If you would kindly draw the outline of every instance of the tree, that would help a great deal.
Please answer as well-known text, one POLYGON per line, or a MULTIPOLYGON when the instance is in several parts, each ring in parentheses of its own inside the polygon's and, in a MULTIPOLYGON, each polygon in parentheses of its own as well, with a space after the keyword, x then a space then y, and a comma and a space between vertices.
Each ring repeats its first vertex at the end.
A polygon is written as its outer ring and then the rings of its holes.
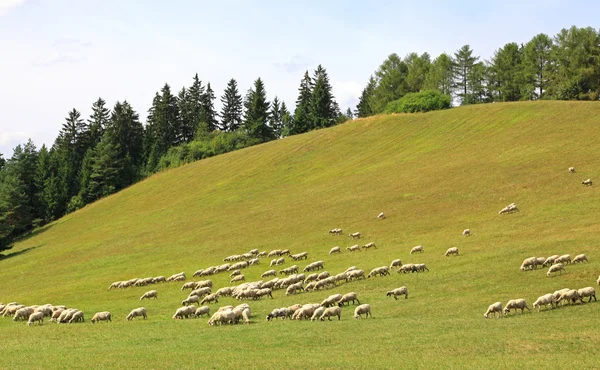
POLYGON ((474 85, 470 79, 473 77, 472 71, 474 66, 480 58, 473 56, 473 51, 469 45, 465 45, 455 53, 454 63, 454 69, 456 92, 463 105, 473 103, 476 99, 473 98, 469 87, 474 85))
POLYGON ((332 90, 326 70, 320 64, 314 72, 312 93, 310 102, 309 119, 309 129, 315 129, 329 127, 334 125, 337 117, 332 90))
POLYGON ((351 121, 354 117, 353 113, 350 107, 348 107, 345 113, 346 117, 348 117, 351 121))
POLYGON ((147 163, 147 169, 150 173, 154 171, 159 158, 167 152, 170 147, 176 144, 179 121, 179 111, 176 97, 172 95, 168 84, 165 84, 161 91, 161 95, 157 93, 153 101, 153 104, 149 111, 148 119, 146 143, 147 163))
POLYGON ((32 140, 30 138, 27 143, 22 146, 18 145, 14 150, 13 155, 9 161, 13 175, 17 177, 23 187, 27 204, 33 218, 38 218, 42 216, 43 212, 40 208, 38 196, 39 189, 36 180, 36 175, 38 164, 39 154, 32 140))
POLYGON ((2 153, 0 153, 0 172, 4 166, 6 162, 4 158, 3 157, 2 153))
POLYGON ((371 101, 372 110, 374 114, 382 113, 389 102, 400 98, 410 91, 406 79, 408 72, 408 66, 398 55, 394 53, 387 58, 375 73, 377 81, 377 85, 374 91, 371 101))
POLYGON ((215 97, 214 93, 209 82, 206 87, 206 90, 201 99, 202 114, 200 120, 201 123, 207 123, 209 131, 213 131, 217 129, 218 125, 217 114, 214 108, 214 103, 215 97))
POLYGON ((284 137, 289 136, 294 124, 294 118, 287 108, 286 104, 282 100, 280 111, 280 113, 282 125, 281 137, 284 137))
POLYGON ((423 90, 437 90, 446 95, 451 95, 454 84, 454 73, 453 69, 454 63, 451 57, 447 54, 443 53, 434 60, 425 78, 423 86, 423 90))
POLYGON ((241 126, 243 109, 242 98, 238 90, 236 80, 232 78, 229 82, 221 98, 222 107, 220 116, 221 118, 221 122, 220 129, 228 132, 237 130, 241 126))
POLYGON ((374 93, 377 86, 377 82, 373 76, 370 76, 369 80, 366 87, 363 90, 359 99, 355 112, 355 116, 361 118, 370 116, 374 114, 372 107, 372 101, 374 97, 374 93))
POLYGON ((177 101, 179 113, 178 114, 180 122, 179 123, 179 132, 176 140, 179 144, 183 143, 187 143, 193 140, 195 132, 195 125, 193 121, 192 108, 192 102, 189 94, 185 87, 183 87, 178 94, 178 98, 177 101))
POLYGON ((197 131, 199 126, 202 121, 203 117, 203 109, 202 105, 203 97, 205 93, 205 88, 202 84, 198 77, 198 74, 196 73, 193 79, 193 83, 188 90, 188 98, 189 102, 190 118, 193 128, 194 133, 197 131))
POLYGON ((280 103, 278 97, 275 97, 271 103, 269 114, 269 126, 273 132, 275 138, 280 138, 282 134, 283 127, 282 120, 282 112, 280 103))
POLYGON ((91 173, 87 191, 88 198, 92 201, 111 194, 118 190, 122 185, 120 173, 123 166, 122 161, 119 157, 119 151, 118 144, 113 144, 118 141, 113 136, 115 132, 107 131, 96 149, 92 160, 91 173))
POLYGON ((551 66, 552 40, 546 35, 542 33, 537 35, 525 45, 524 52, 524 67, 526 75, 533 83, 538 90, 536 97, 541 99, 543 98, 548 84, 551 66))
POLYGON ((488 68, 483 62, 479 62, 473 65, 470 71, 468 79, 469 83, 469 94, 467 98, 467 104, 472 104, 488 102, 492 101, 490 94, 488 90, 487 82, 488 78, 488 68))
POLYGON ((247 95, 244 127, 250 138, 256 139, 262 142, 266 142, 275 138, 273 131, 268 125, 269 113, 269 102, 267 101, 265 88, 261 78, 258 78, 254 84, 254 88, 250 90, 247 95))
POLYGON ((416 53, 410 53, 405 57, 404 61, 408 67, 406 78, 406 82, 409 92, 420 92, 423 88, 426 77, 431 67, 431 59, 429 53, 424 53, 420 56, 416 53))
POLYGON ((493 97, 495 101, 517 101, 522 99, 522 94, 526 91, 523 67, 523 50, 515 43, 508 43, 502 48, 496 50, 491 61, 490 70, 491 79, 494 81, 492 88, 493 92, 493 97))
POLYGON ((105 107, 106 103, 102 98, 98 98, 98 100, 93 103, 92 108, 92 113, 88 119, 89 133, 89 141, 86 146, 86 150, 95 147, 100 141, 108 124, 110 117, 110 113, 109 109, 105 107))
MULTIPOLYGON (((118 169, 118 181, 116 185, 116 190, 120 189, 136 182, 140 177, 140 169, 143 163, 143 127, 139 120, 139 116, 126 100, 122 103, 116 103, 111 116, 111 121, 102 140, 109 141, 105 146, 111 145, 110 151, 115 150, 117 159, 120 166, 118 169)), ((98 148, 97 155, 103 155, 98 148)), ((177 118, 177 114, 174 114, 170 117, 177 118)), ((167 109, 174 109, 168 105, 167 109)), ((98 160, 94 160, 94 165, 97 161, 98 160)))
POLYGON ((32 227, 32 218, 26 192, 26 186, 17 176, 11 163, 7 164, 8 169, 3 170, 2 178, 0 180, 0 251, 11 248, 11 243, 13 238, 32 227))
POLYGON ((294 122, 288 133, 292 135, 307 132, 310 130, 310 109, 312 93, 312 82, 308 72, 306 71, 299 87, 299 95, 296 101, 296 106, 294 114, 294 122))

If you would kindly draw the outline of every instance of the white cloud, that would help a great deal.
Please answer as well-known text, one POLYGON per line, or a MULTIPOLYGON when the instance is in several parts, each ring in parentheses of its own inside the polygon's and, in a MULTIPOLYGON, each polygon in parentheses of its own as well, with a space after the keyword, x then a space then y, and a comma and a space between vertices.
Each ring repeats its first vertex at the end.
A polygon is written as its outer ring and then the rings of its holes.
POLYGON ((2 16, 8 13, 9 11, 22 5, 25 3, 25 0, 0 0, 0 16, 2 16))
POLYGON ((333 82, 333 93, 340 107, 343 112, 349 107, 353 109, 357 103, 360 95, 364 86, 356 81, 340 81, 338 82, 333 82))

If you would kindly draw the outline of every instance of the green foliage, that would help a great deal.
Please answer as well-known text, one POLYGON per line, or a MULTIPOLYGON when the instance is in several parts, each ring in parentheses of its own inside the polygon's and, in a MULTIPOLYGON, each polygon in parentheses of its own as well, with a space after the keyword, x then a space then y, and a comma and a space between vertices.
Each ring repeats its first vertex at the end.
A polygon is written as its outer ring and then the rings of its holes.
POLYGON ((453 74, 454 63, 451 57, 447 54, 443 53, 436 58, 431 65, 428 72, 425 77, 425 80, 423 85, 423 89, 428 90, 436 89, 446 95, 451 95, 454 84, 454 72, 453 74))
POLYGON ((312 95, 312 81, 309 75, 308 71, 306 71, 300 84, 298 97, 296 101, 296 106, 294 114, 294 122, 290 129, 288 130, 291 135, 304 133, 309 131, 311 126, 310 121, 310 107, 312 95))
POLYGON ((336 106, 326 69, 319 65, 315 71, 312 81, 312 92, 310 100, 309 117, 309 129, 316 129, 329 127, 335 124, 337 116, 336 106))
POLYGON ((220 129, 224 131, 234 131, 238 129, 242 122, 242 117, 243 109, 242 98, 237 87, 237 81, 233 78, 229 81, 221 99, 222 107, 220 115, 221 119, 220 129))
POLYGON ((243 125, 245 130, 251 138, 256 139, 260 142, 264 142, 272 140, 276 137, 272 129, 268 124, 269 120, 269 108, 270 104, 267 100, 264 84, 261 78, 258 78, 254 84, 254 88, 249 90, 246 97, 244 117, 244 121, 243 125))
POLYGON ((450 108, 451 104, 451 97, 436 90, 428 90, 417 93, 411 93, 407 94, 400 99, 389 103, 384 112, 388 114, 395 113, 406 113, 425 112, 450 108))
POLYGON ((373 76, 370 76, 369 80, 366 87, 363 90, 359 99, 355 113, 355 116, 362 118, 370 116, 374 114, 372 106, 373 102, 375 89, 377 86, 377 82, 373 76))
POLYGON ((387 58, 375 73, 377 81, 377 85, 374 90, 372 99, 370 101, 372 112, 373 114, 382 113, 389 102, 396 100, 400 98, 410 91, 406 79, 408 72, 408 67, 395 52, 387 58))

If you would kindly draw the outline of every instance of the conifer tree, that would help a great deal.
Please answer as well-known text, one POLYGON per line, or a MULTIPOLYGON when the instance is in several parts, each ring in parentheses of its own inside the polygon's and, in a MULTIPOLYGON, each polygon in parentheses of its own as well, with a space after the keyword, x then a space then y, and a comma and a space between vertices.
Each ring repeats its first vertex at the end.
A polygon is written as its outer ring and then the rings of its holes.
POLYGON ((236 80, 232 78, 229 82, 221 98, 222 107, 220 116, 221 120, 220 129, 224 131, 234 131, 238 129, 242 121, 243 105, 241 96, 239 93, 236 80))
POLYGON ((269 102, 267 101, 265 88, 261 78, 259 78, 255 81, 253 89, 248 90, 246 102, 246 107, 244 127, 250 138, 256 139, 260 142, 265 142, 275 138, 273 131, 268 125, 269 113, 269 102))
POLYGON ((275 97, 271 103, 269 114, 269 125, 273 133, 275 138, 281 138, 283 128, 282 123, 282 112, 280 103, 278 97, 275 97))
POLYGON ((312 81, 309 75, 308 71, 306 71, 299 87, 299 95, 296 101, 296 106, 294 114, 294 121, 291 129, 289 133, 291 135, 303 133, 309 131, 311 126, 310 119, 310 114, 312 91, 312 81))
POLYGON ((336 122, 337 114, 332 92, 332 88, 330 84, 326 69, 319 65, 314 73, 313 80, 313 86, 310 104, 310 113, 309 115, 310 129, 315 129, 333 126, 336 122))
POLYGON ((215 131, 218 127, 217 114, 214 108, 214 104, 215 96, 214 92, 211 87, 209 82, 206 87, 206 90, 202 96, 201 102, 202 112, 200 123, 206 123, 209 131, 215 131))

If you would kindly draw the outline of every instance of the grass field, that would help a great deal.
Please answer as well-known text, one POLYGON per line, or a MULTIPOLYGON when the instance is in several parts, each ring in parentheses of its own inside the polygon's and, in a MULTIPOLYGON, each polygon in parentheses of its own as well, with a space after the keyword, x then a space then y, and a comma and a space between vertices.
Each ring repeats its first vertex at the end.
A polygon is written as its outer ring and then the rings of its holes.
MULTIPOLYGON (((315 368, 531 368, 574 366, 597 369, 600 352, 600 302, 487 320, 482 316, 490 303, 524 297, 531 306, 536 297, 559 289, 595 286, 600 269, 600 186, 582 187, 582 179, 600 180, 600 104, 587 102, 528 102, 472 106, 424 114, 379 116, 284 139, 205 160, 162 173, 56 221, 16 245, 0 263, 0 302, 17 301, 26 305, 50 303, 76 307, 86 312, 86 323, 66 325, 50 323, 35 328, 0 317, 1 348, 0 368, 315 368), (309 260, 299 263, 300 268, 321 258, 332 275, 354 265, 367 271, 399 257, 405 263, 427 263, 430 272, 369 279, 345 284, 335 289, 286 297, 283 291, 274 292, 274 298, 249 303, 255 316, 251 325, 209 327, 204 320, 171 320, 185 294, 180 283, 108 291, 112 281, 185 272, 190 276, 199 268, 222 263, 222 258, 254 248, 265 250, 288 248, 294 253, 308 251, 309 260), (362 303, 371 303, 373 319, 353 320, 353 308, 343 308, 341 322, 264 321, 271 308, 317 302, 333 293, 357 292, 362 303), (548 279, 545 269, 522 273, 518 268, 525 257, 586 253, 591 263, 566 267, 567 273, 548 279), (373 240, 379 249, 350 254, 344 248, 355 243, 346 234, 360 230, 363 244, 373 240), (113 323, 92 325, 88 322, 95 311, 112 311, 113 323), (128 311, 141 305, 148 307, 148 320, 125 321, 128 311), (409 299, 392 300, 384 292, 402 285, 409 287, 409 299), (159 300, 139 304, 139 297, 150 288, 159 290, 159 300), (497 211, 515 201, 521 212, 500 216, 497 211), (443 253, 451 246, 460 248, 460 257, 444 258, 443 253), (341 255, 328 256, 328 250, 337 244, 343 248, 341 255), (409 255, 410 248, 422 243, 424 254, 409 255), (328 235, 329 228, 343 227, 344 236, 328 235), (464 228, 471 228, 472 237, 460 236, 464 228), (375 220, 381 210, 387 214, 386 220, 375 220), (577 174, 566 173, 569 166, 576 166, 577 174)), ((260 266, 243 271, 248 281, 258 280, 270 261, 263 259, 260 266)), ((230 285, 228 273, 212 276, 216 288, 230 285)), ((215 307, 238 302, 225 297, 215 307)))

